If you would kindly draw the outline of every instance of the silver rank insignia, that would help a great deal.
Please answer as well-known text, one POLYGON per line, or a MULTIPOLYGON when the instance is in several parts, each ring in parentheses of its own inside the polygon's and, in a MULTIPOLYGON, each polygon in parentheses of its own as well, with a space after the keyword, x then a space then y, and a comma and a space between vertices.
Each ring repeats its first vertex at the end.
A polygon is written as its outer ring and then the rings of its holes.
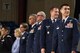
POLYGON ((55 28, 58 29, 59 29, 59 27, 55 28))
POLYGON ((48 34, 51 32, 47 31, 47 35, 48 34))
POLYGON ((25 37, 22 37, 22 39, 25 39, 25 37))

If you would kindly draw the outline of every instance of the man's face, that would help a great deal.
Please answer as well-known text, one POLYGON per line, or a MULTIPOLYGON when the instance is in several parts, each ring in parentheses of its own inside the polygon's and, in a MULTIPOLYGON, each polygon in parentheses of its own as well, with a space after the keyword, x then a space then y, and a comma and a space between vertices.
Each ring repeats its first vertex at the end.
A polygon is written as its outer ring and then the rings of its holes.
POLYGON ((45 18, 41 15, 37 15, 37 21, 40 22, 45 18))
POLYGON ((7 35, 8 34, 8 30, 7 30, 3 28, 1 30, 1 35, 7 35))
POLYGON ((29 24, 31 25, 35 23, 35 19, 33 17, 35 16, 30 16, 29 19, 29 24))
POLYGON ((54 8, 54 9, 50 11, 51 17, 56 18, 58 18, 59 14, 59 9, 58 8, 54 8))
POLYGON ((60 11, 63 17, 64 16, 69 16, 70 14, 70 7, 68 6, 63 6, 60 11))

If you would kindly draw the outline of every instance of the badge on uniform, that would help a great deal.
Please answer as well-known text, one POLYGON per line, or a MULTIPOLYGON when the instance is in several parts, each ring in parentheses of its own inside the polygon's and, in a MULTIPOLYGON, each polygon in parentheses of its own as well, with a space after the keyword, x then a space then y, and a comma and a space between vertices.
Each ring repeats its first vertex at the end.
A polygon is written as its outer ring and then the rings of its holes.
POLYGON ((47 34, 50 34, 49 30, 48 32, 47 30, 47 34))
POLYGON ((25 39, 25 37, 22 37, 22 39, 25 39))
POLYGON ((28 33, 34 33, 34 29, 33 29, 28 33))
POLYGON ((58 30, 59 28, 60 27, 55 28, 58 30))
POLYGON ((38 30, 41 30, 41 24, 38 28, 38 30))
POLYGON ((65 28, 73 28, 73 24, 71 19, 68 24, 67 22, 67 26, 66 24, 65 28))
POLYGON ((46 26, 47 29, 51 28, 49 27, 51 26, 46 26))

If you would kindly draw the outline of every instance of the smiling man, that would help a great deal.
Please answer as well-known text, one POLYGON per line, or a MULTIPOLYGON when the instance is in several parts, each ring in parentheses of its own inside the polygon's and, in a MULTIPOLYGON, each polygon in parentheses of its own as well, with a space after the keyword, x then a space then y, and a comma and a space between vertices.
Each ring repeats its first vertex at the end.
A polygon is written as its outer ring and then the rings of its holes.
POLYGON ((54 25, 56 21, 56 17, 57 19, 59 14, 59 9, 56 7, 52 7, 50 10, 50 15, 51 15, 49 19, 47 19, 43 20, 41 27, 40 40, 41 52, 42 53, 51 53, 52 45, 52 38, 53 32, 55 25, 54 25))
POLYGON ((76 53, 76 48, 77 48, 78 40, 79 39, 79 31, 78 32, 77 21, 74 18, 72 18, 69 16, 70 15, 70 6, 68 4, 63 4, 63 5, 61 5, 61 7, 60 6, 61 20, 58 23, 56 28, 56 32, 53 32, 53 41, 52 42, 53 42, 53 50, 54 50, 56 44, 57 45, 58 44, 58 46, 57 46, 57 53, 76 53), (56 37, 55 39, 54 36, 56 37), (55 43, 54 42, 55 41, 55 43), (54 35, 55 34, 55 35, 54 35), (56 42, 57 41, 57 42, 56 42))

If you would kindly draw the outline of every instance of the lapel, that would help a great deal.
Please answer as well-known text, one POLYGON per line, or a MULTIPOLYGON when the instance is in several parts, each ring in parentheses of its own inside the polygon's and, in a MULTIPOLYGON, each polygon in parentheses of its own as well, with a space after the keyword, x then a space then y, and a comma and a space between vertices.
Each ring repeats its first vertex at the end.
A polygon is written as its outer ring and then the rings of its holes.
POLYGON ((37 29, 36 29, 38 25, 36 24, 32 27, 31 28, 29 32, 30 34, 31 32, 31 34, 36 32, 37 29))
POLYGON ((68 18, 64 24, 63 24, 61 19, 60 24, 60 25, 63 30, 65 28, 65 24, 66 25, 71 21, 69 20, 73 20, 69 17, 68 18))
POLYGON ((66 24, 70 22, 71 18, 69 16, 68 18, 64 24, 66 25, 66 24))
POLYGON ((60 19, 59 27, 62 29, 64 28, 64 26, 62 22, 62 19, 60 19))
POLYGON ((49 23, 51 27, 53 24, 51 19, 49 19, 49 23))
POLYGON ((50 28, 53 28, 53 24, 51 19, 49 19, 49 24, 50 28))
POLYGON ((32 28, 33 30, 36 26, 36 23, 32 28))
POLYGON ((25 39, 25 36, 26 32, 24 32, 24 33, 21 37, 21 39, 25 39))
POLYGON ((30 31, 36 27, 38 25, 35 24, 34 26, 30 28, 30 31))
POLYGON ((2 36, 2 39, 5 39, 3 40, 7 39, 7 35, 8 36, 7 34, 4 38, 2 36))

